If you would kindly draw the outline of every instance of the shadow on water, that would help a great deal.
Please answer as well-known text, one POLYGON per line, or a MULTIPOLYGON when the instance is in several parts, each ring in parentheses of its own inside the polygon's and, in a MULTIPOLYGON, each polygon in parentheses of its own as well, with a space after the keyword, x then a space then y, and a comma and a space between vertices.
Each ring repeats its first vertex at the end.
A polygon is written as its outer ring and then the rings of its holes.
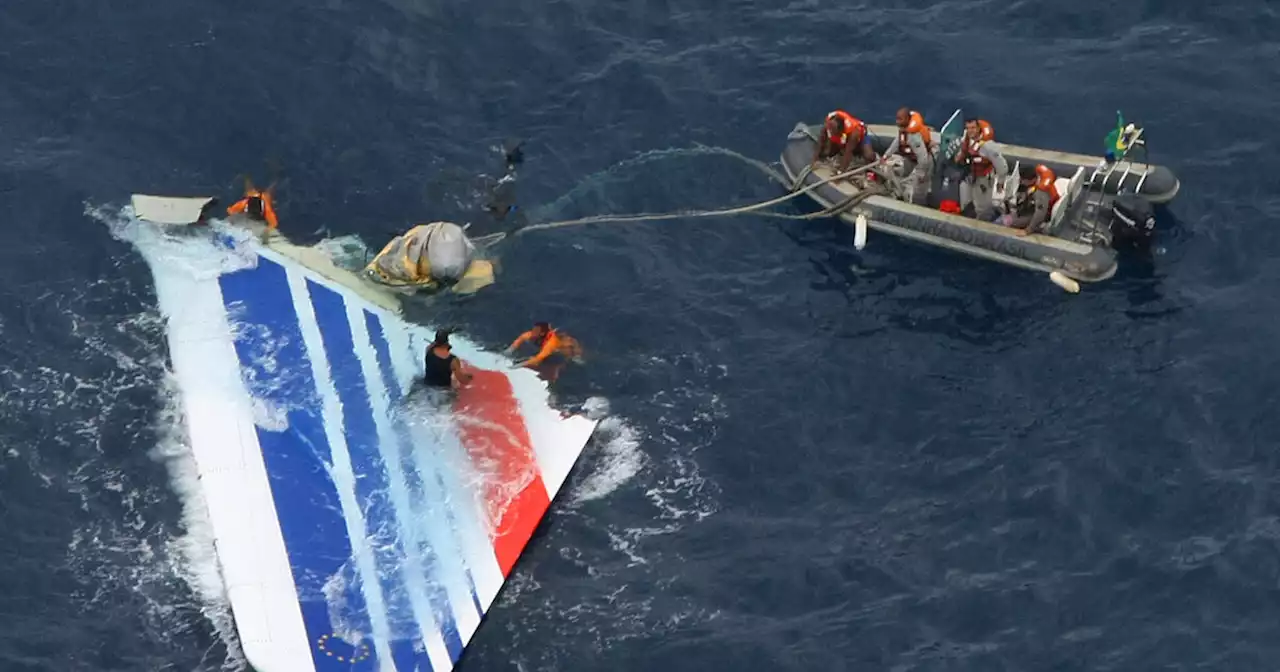
MULTIPOLYGON (((809 287, 814 292, 839 294, 847 304, 873 316, 881 326, 874 331, 891 328, 954 339, 985 348, 1008 348, 1037 331, 1072 299, 1038 274, 974 258, 872 231, 866 249, 855 249, 853 227, 842 219, 826 218, 784 228, 784 235, 808 252, 813 274, 809 287)), ((1168 208, 1158 208, 1158 235, 1149 246, 1120 248, 1120 266, 1115 277, 1105 282, 1084 285, 1082 294, 1097 305, 1107 306, 1134 321, 1159 321, 1183 313, 1185 303, 1166 291, 1162 266, 1169 260, 1165 246, 1182 247, 1186 234, 1168 208)), ((794 210, 809 214, 820 209, 809 200, 795 202, 794 210)))
MULTIPOLYGON (((974 345, 991 346, 996 332, 1014 337, 1058 308, 1059 302, 1044 299, 1060 292, 1032 274, 872 231, 867 247, 860 251, 855 248, 853 226, 839 219, 825 218, 784 229, 784 235, 809 252, 814 275, 809 287, 816 292, 833 292, 842 295, 848 304, 873 314, 888 327, 960 339, 974 345)), ((807 201, 795 205, 801 212, 818 212, 816 206, 807 201)))
POLYGON ((1119 267, 1116 274, 1108 283, 1115 291, 1124 293, 1129 307, 1124 309, 1124 315, 1135 320, 1149 320, 1166 318, 1183 312, 1184 308, 1166 293, 1163 282, 1167 265, 1176 259, 1176 255, 1170 254, 1170 250, 1180 251, 1186 247, 1192 235, 1167 205, 1156 205, 1155 210, 1156 225, 1154 238, 1143 243, 1120 243, 1116 246, 1119 253, 1119 267))

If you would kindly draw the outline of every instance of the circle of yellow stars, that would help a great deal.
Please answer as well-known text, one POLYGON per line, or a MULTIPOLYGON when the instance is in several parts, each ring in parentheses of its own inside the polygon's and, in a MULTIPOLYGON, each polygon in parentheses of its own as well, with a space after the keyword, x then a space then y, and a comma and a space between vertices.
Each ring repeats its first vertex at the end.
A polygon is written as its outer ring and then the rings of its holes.
POLYGON ((359 662, 367 659, 370 655, 370 649, 368 645, 362 642, 357 646, 353 647, 354 651, 349 655, 345 656, 328 649, 327 644, 331 638, 337 639, 339 642, 347 643, 341 638, 331 634, 327 634, 317 638, 317 645, 319 649, 324 652, 327 656, 335 658, 338 662, 359 662))

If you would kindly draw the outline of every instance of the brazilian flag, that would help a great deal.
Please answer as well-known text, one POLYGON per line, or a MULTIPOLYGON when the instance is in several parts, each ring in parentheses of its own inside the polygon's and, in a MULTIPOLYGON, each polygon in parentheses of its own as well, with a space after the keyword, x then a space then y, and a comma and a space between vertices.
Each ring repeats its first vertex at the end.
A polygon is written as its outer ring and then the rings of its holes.
POLYGON ((1117 124, 1114 130, 1109 133, 1104 140, 1105 155, 1109 161, 1123 155, 1126 151, 1127 147, 1124 141, 1124 135, 1125 121, 1121 111, 1117 110, 1117 124))

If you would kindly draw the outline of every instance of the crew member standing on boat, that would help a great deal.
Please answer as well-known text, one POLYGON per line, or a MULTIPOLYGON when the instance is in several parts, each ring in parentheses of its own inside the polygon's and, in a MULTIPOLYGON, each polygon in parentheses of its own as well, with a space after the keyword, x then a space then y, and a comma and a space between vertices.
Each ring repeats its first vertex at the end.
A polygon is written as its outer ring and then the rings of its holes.
POLYGON ((976 218, 985 222, 991 221, 994 213, 992 202, 993 194, 1004 185, 1008 171, 1007 164, 994 142, 994 130, 987 121, 975 118, 965 119, 965 136, 955 158, 956 163, 968 166, 968 173, 960 185, 960 204, 962 208, 972 201, 976 218))
POLYGON ((1014 206, 1015 212, 1004 215, 1000 218, 1001 223, 1015 229, 1014 233, 1020 237, 1040 232, 1050 219, 1053 207, 1060 197, 1055 185, 1056 175, 1053 170, 1044 165, 1038 165, 1033 169, 1022 167, 1020 171, 1020 186, 1014 206))
POLYGON ((837 172, 847 172, 851 164, 855 150, 866 164, 876 161, 876 155, 870 144, 869 135, 865 123, 842 110, 835 110, 827 115, 811 165, 815 168, 819 161, 838 156, 837 172))
POLYGON ((442 389, 448 389, 453 387, 455 383, 464 384, 470 381, 472 376, 464 370, 462 360, 451 353, 451 345, 449 341, 449 331, 445 330, 436 331, 435 338, 426 351, 424 365, 424 382, 430 387, 442 389))
POLYGON ((896 117, 899 133, 885 153, 883 160, 896 154, 901 155, 905 160, 903 177, 907 178, 911 187, 911 202, 921 205, 927 205, 933 169, 932 143, 931 132, 920 113, 905 107, 898 109, 896 117))

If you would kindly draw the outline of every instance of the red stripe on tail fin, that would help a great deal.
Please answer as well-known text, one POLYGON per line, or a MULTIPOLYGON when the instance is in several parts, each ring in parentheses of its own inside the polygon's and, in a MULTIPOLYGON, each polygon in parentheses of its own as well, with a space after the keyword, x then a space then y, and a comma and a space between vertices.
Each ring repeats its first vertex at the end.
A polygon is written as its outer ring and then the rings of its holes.
POLYGON ((501 372, 470 368, 473 378, 459 389, 455 410, 461 439, 475 467, 485 478, 484 497, 493 535, 494 551, 504 577, 508 575, 550 504, 529 434, 507 375, 501 372))

